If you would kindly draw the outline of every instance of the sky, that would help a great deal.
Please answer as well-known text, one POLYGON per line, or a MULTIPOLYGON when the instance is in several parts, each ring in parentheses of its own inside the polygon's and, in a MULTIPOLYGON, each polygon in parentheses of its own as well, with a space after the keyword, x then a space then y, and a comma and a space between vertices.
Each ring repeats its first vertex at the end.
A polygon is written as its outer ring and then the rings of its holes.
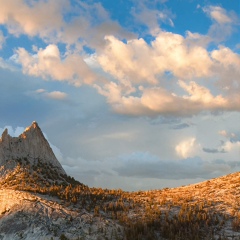
POLYGON ((236 0, 120 0, 116 1, 104 0, 0 0, 0 135, 6 127, 12 136, 17 136, 34 121, 37 121, 66 172, 81 182, 91 187, 112 188, 130 191, 158 189, 168 187, 175 187, 202 181, 240 170, 240 2, 236 0))

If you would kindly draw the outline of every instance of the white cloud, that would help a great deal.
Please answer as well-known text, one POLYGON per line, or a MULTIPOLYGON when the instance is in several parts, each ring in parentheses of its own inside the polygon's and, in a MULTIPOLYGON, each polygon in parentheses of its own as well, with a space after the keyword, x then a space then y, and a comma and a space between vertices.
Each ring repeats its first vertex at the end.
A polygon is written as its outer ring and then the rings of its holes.
POLYGON ((234 30, 234 26, 239 24, 239 20, 237 15, 232 11, 227 11, 223 8, 219 6, 214 6, 210 5, 202 8, 205 13, 213 20, 213 24, 211 25, 209 29, 208 34, 215 42, 220 42, 224 40, 230 36, 234 30))
POLYGON ((214 62, 214 72, 215 70, 217 76, 219 76, 219 83, 227 94, 232 95, 234 95, 239 102, 239 100, 238 95, 239 97, 240 85, 240 55, 234 52, 230 49, 226 47, 222 46, 220 46, 218 50, 216 50, 212 51, 211 55, 214 62))
POLYGON ((66 93, 58 91, 55 91, 47 93, 46 94, 47 97, 52 99, 61 100, 66 99, 67 95, 66 93))
POLYGON ((39 49, 37 53, 33 55, 29 54, 24 48, 18 48, 16 51, 18 58, 19 63, 22 65, 24 73, 29 75, 36 76, 36 77, 40 76, 45 79, 51 78, 54 80, 62 81, 66 81, 76 86, 80 86, 83 83, 90 83, 94 81, 96 77, 81 56, 77 54, 70 54, 66 56, 62 57, 59 50, 57 46, 53 44, 49 44, 45 49, 39 49))
POLYGON ((234 161, 238 163, 239 163, 240 153, 240 141, 232 142, 234 141, 226 141, 222 146, 222 147, 227 153, 228 161, 234 161))
POLYGON ((39 93, 43 93, 47 91, 44 89, 39 89, 34 92, 39 93))
POLYGON ((211 52, 206 50, 206 44, 209 44, 210 38, 188 32, 186 38, 180 35, 167 32, 160 32, 156 38, 149 46, 143 39, 138 39, 130 40, 126 44, 113 36, 106 36, 106 47, 98 52, 97 59, 103 70, 111 75, 116 80, 101 86, 96 86, 100 94, 104 95, 115 111, 122 114, 143 115, 171 114, 174 115, 189 115, 196 114, 202 111, 230 111, 235 110, 239 111, 240 107, 240 98, 238 93, 240 88, 240 56, 228 48, 220 46, 211 52), (171 81, 166 82, 167 77, 166 72, 170 74, 171 81), (180 89, 188 93, 182 95, 180 89), (196 83, 201 80, 202 84, 196 83), (171 88, 170 92, 167 88, 171 88), (180 88, 177 88, 177 83, 180 88))
POLYGON ((48 98, 56 100, 64 100, 66 99, 68 95, 66 93, 59 91, 55 91, 49 92, 44 89, 39 89, 37 90, 32 94, 36 93, 36 94, 41 96, 45 98, 48 98))
POLYGON ((102 68, 120 81, 124 80, 128 80, 134 83, 148 82, 151 84, 157 84, 166 71, 172 72, 175 77, 187 79, 211 76, 211 71, 212 62, 208 52, 205 48, 188 44, 191 39, 185 39, 180 35, 167 32, 161 32, 149 46, 143 39, 136 39, 128 41, 126 44, 113 36, 108 36, 105 38, 107 45, 103 50, 99 52, 98 60, 102 68))
POLYGON ((63 0, 55 1, 57 0, 41 1, 30 1, 30 5, 23 0, 10 0, 6 1, 4 0, 0 0, 1 9, 0 12, 0 23, 8 25, 8 30, 12 33, 18 35, 22 33, 28 34, 29 36, 39 35, 44 38, 47 37, 55 32, 60 30, 63 21, 62 16, 62 12, 64 8, 67 8, 68 4, 68 0, 63 0))
POLYGON ((224 137, 232 140, 233 141, 238 139, 239 138, 237 134, 235 133, 229 132, 225 130, 222 130, 218 132, 220 134, 218 135, 224 136, 224 137))
POLYGON ((219 6, 207 6, 209 7, 205 7, 204 6, 203 11, 210 15, 211 18, 220 24, 232 23, 233 20, 231 18, 227 13, 226 10, 219 6))
POLYGON ((36 1, 32 0, 28 1, 20 0, 0 0, 1 9, 0 10, 0 24, 5 24, 10 34, 18 35, 25 34, 32 37, 35 36, 39 36, 44 41, 48 43, 57 43, 62 42, 68 45, 73 45, 80 50, 84 44, 89 45, 92 47, 101 47, 104 43, 103 39, 106 34, 113 34, 122 38, 128 39, 135 35, 124 30, 117 22, 111 20, 109 15, 100 3, 87 3, 80 1, 71 2, 70 0, 44 0, 36 1), (64 18, 69 13, 75 13, 69 18, 64 18))
POLYGON ((150 87, 146 88, 142 87, 130 94, 125 92, 121 84, 117 84, 113 82, 106 84, 103 88, 97 87, 99 93, 107 97, 108 102, 117 113, 129 115, 136 115, 155 116, 160 114, 178 116, 190 116, 205 111, 217 111, 230 110, 234 109, 239 110, 239 97, 235 95, 231 96, 225 98, 221 95, 214 96, 208 88, 199 85, 192 81, 188 84, 182 81, 179 81, 179 86, 188 93, 183 95, 178 95, 173 92, 170 92, 160 87, 150 87))
POLYGON ((5 60, 1 57, 0 58, 0 68, 5 69, 7 69, 11 71, 16 71, 16 69, 13 65, 12 67, 12 64, 9 63, 9 62, 5 60))
POLYGON ((227 104, 227 100, 220 95, 214 96, 211 94, 210 90, 205 87, 199 85, 192 81, 188 84, 182 81, 179 81, 179 85, 187 92, 188 92, 189 96, 184 95, 183 98, 186 99, 191 100, 189 101, 195 102, 204 106, 203 108, 208 109, 220 107, 218 108, 225 108, 226 104, 227 104))
POLYGON ((198 142, 197 144, 196 138, 189 138, 189 139, 181 141, 175 148, 177 154, 180 158, 184 158, 185 159, 191 157, 196 156, 196 155, 199 151, 201 148, 201 146, 198 142))
POLYGON ((227 131, 226 130, 222 130, 218 132, 220 133, 219 134, 225 137, 228 135, 227 131))
POLYGON ((235 142, 227 141, 223 146, 224 149, 229 152, 232 151, 237 151, 239 156, 240 152, 240 144, 239 140, 238 142, 235 142))

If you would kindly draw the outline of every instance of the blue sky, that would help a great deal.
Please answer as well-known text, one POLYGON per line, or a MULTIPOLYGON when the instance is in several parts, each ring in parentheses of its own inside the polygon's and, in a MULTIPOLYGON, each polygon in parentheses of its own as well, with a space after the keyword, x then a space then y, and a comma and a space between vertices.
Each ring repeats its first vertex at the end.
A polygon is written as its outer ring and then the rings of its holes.
POLYGON ((49 140, 58 158, 68 173, 89 186, 119 188, 127 190, 150 189, 179 186, 239 171, 240 149, 240 69, 240 27, 240 1, 143 0, 95 1, 45 0, 0 0, 1 7, 0 14, 0 133, 7 126, 13 136, 18 136, 33 120, 37 121, 49 140))

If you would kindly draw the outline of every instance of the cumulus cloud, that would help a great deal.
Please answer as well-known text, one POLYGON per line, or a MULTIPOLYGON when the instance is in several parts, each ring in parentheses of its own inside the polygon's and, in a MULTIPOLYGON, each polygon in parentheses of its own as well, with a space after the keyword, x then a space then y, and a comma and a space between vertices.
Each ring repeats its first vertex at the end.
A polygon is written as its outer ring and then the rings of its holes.
POLYGON ((63 0, 57 1, 53 0, 43 1, 31 1, 33 0, 27 2, 23 0, 11 0, 7 1, 1 0, 0 3, 1 7, 0 14, 0 24, 6 24, 10 33, 18 35, 24 33, 31 36, 39 35, 44 38, 47 37, 55 32, 60 31, 61 26, 63 21, 62 13, 64 8, 67 8, 68 4, 68 0, 63 0))
POLYGON ((212 64, 209 54, 205 48, 199 46, 189 45, 185 38, 178 34, 167 32, 161 32, 149 45, 142 39, 137 39, 129 40, 126 44, 113 36, 106 36, 105 38, 107 45, 99 54, 98 60, 102 68, 120 81, 125 80, 129 80, 134 83, 147 82, 151 84, 157 84, 166 71, 172 72, 174 76, 183 79, 189 79, 201 77, 206 77, 211 75, 210 69, 212 64))
POLYGON ((220 46, 218 50, 216 50, 212 51, 211 55, 214 62, 213 72, 214 71, 216 76, 218 76, 219 80, 218 85, 222 87, 223 92, 230 96, 232 95, 232 102, 235 106, 239 105, 239 101, 240 101, 239 97, 240 83, 240 58, 239 54, 238 54, 234 52, 230 49, 226 47, 222 46, 220 46))
POLYGON ((218 108, 216 107, 224 108, 227 103, 227 100, 223 97, 221 95, 213 96, 208 88, 199 85, 195 82, 194 81, 190 81, 189 84, 187 84, 183 81, 178 81, 179 85, 189 94, 188 96, 186 95, 183 96, 184 99, 187 99, 193 102, 199 103, 203 105, 206 105, 206 109, 209 108, 218 108))
POLYGON ((185 159, 191 157, 196 156, 199 151, 201 147, 201 146, 196 140, 196 138, 189 138, 189 139, 181 141, 175 148, 175 150, 177 154, 180 158, 184 158, 185 159))
POLYGON ((221 76, 217 70, 222 69, 221 73, 226 71, 228 72, 231 64, 236 75, 239 75, 239 64, 240 56, 228 48, 221 46, 209 53, 206 48, 200 45, 196 45, 195 40, 202 37, 200 36, 193 36, 188 34, 186 38, 178 34, 167 32, 160 32, 155 40, 153 40, 149 46, 143 39, 133 39, 125 43, 113 36, 105 36, 106 45, 105 48, 98 52, 98 60, 102 68, 107 72, 120 81, 124 81, 128 80, 134 83, 143 83, 158 84, 166 72, 172 73, 174 77, 184 80, 189 80, 201 78, 207 78, 215 76, 219 78, 221 76))
POLYGON ((28 1, 20 0, 10 0, 8 1, 0 0, 1 7, 0 12, 0 24, 4 24, 7 26, 9 33, 13 34, 17 36, 24 34, 32 37, 34 36, 38 36, 47 43, 56 43, 61 42, 70 45, 74 45, 81 49, 84 44, 88 45, 90 44, 95 47, 100 47, 103 42, 103 36, 106 34, 114 34, 123 38, 128 38, 135 35, 126 31, 117 23, 111 20, 108 14, 100 3, 91 3, 89 4, 81 1, 59 0, 60 1, 52 0, 44 0, 36 1, 32 0, 28 1), (69 12, 75 13, 71 16, 66 17, 69 12))
POLYGON ((64 100, 66 99, 68 95, 66 93, 59 91, 55 91, 49 92, 44 89, 39 89, 34 92, 34 93, 44 97, 44 98, 48 98, 56 100, 64 100))
POLYGON ((229 139, 229 141, 233 143, 236 142, 240 142, 240 133, 238 132, 235 133, 226 131, 227 130, 222 130, 218 132, 219 134, 220 135, 228 139, 229 139))
POLYGON ((106 47, 98 52, 98 61, 103 70, 111 75, 116 81, 108 83, 104 86, 97 86, 99 93, 105 96, 116 112, 124 114, 141 115, 155 115, 159 114, 186 115, 191 115, 196 114, 202 111, 230 111, 235 110, 239 111, 240 102, 239 91, 240 67, 239 63, 240 59, 239 55, 228 48, 221 46, 217 49, 209 51, 205 48, 203 43, 196 43, 196 39, 202 42, 200 35, 187 34, 185 38, 181 35, 168 32, 160 32, 149 46, 143 39, 134 39, 125 43, 121 41, 113 36, 106 36, 106 47), (214 95, 208 86, 212 77, 217 82, 214 86, 214 95), (166 73, 170 73, 171 82, 166 85, 165 80, 168 78, 166 73), (200 79, 206 79, 203 85, 199 84, 200 79), (182 89, 186 94, 180 94, 182 89), (170 92, 167 88, 171 88, 170 92))
POLYGON ((190 116, 198 113, 202 111, 212 111, 239 110, 240 102, 240 98, 237 89, 240 89, 239 79, 240 59, 239 55, 224 47, 208 52, 203 46, 199 46, 195 44, 189 44, 192 38, 187 37, 185 38, 180 35, 166 32, 161 32, 151 44, 151 46, 142 39, 136 39, 130 40, 125 43, 113 36, 105 36, 106 46, 97 52, 95 59, 104 72, 109 74, 115 81, 103 81, 102 77, 92 68, 88 61, 84 61, 83 57, 76 53, 68 53, 64 56, 61 55, 57 45, 51 44, 44 49, 39 49, 36 54, 31 54, 21 47, 16 51, 18 61, 23 65, 23 71, 27 74, 60 81, 66 81, 76 86, 83 84, 93 84, 100 94, 105 96, 108 102, 118 114, 155 116, 160 114, 180 116, 190 116), (202 78, 208 79, 213 77, 217 78, 216 91, 215 96, 208 87, 199 84, 195 81, 202 78), (166 72, 170 72, 172 76, 172 87, 171 92, 165 87, 166 72), (182 91, 188 94, 180 94, 182 91))
POLYGON ((54 91, 52 92, 46 93, 47 97, 52 99, 61 100, 66 99, 67 95, 66 93, 58 91, 54 91))
POLYGON ((147 88, 141 87, 132 94, 127 94, 124 89, 126 87, 112 82, 106 85, 102 88, 97 86, 99 93, 107 97, 108 103, 111 104, 114 111, 120 114, 133 115, 140 116, 138 115, 152 116, 156 116, 160 114, 167 116, 191 116, 204 111, 210 111, 214 112, 228 110, 239 110, 239 97, 235 95, 230 96, 229 98, 225 98, 221 95, 214 96, 206 87, 199 85, 192 81, 188 84, 179 80, 179 86, 189 94, 177 95, 173 92, 170 92, 160 87, 149 87, 147 88))
POLYGON ((238 155, 239 157, 240 151, 240 141, 234 142, 228 141, 224 143, 223 147, 226 151, 230 152, 234 152, 239 153, 235 155, 237 156, 238 155))
POLYGON ((205 13, 213 20, 213 23, 209 29, 208 35, 211 36, 212 39, 217 42, 220 42, 231 35, 234 29, 234 25, 235 25, 239 24, 239 20, 237 16, 234 12, 228 12, 223 8, 219 6, 214 6, 210 5, 202 8, 205 13))
POLYGON ((33 55, 29 53, 23 48, 18 48, 16 51, 19 63, 23 66, 23 73, 38 77, 40 76, 45 79, 51 78, 58 81, 67 81, 75 86, 79 86, 83 83, 90 83, 94 81, 95 77, 94 73, 90 70, 88 66, 81 56, 77 54, 70 54, 64 57, 61 56, 59 49, 56 45, 50 44, 44 49, 39 49, 37 53, 33 55))
POLYGON ((221 24, 231 23, 233 21, 230 16, 229 17, 226 11, 226 10, 219 6, 208 6, 203 8, 203 11, 210 15, 211 18, 217 22, 221 24))

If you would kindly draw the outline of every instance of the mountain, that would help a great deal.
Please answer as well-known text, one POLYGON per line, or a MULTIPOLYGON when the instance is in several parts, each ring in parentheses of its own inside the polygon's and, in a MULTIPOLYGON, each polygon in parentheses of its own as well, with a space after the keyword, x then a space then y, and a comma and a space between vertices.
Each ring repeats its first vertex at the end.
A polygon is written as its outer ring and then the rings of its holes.
POLYGON ((33 122, 19 137, 14 138, 8 135, 7 129, 5 130, 0 141, 0 240, 34 239, 45 240, 59 239, 84 240, 146 240, 157 239, 161 240, 172 239, 184 240, 221 239, 240 239, 240 172, 235 173, 196 184, 175 188, 167 188, 159 190, 131 192, 126 192, 121 190, 94 188, 90 188, 67 175, 56 158, 37 123, 33 122))
POLYGON ((27 127, 23 133, 17 137, 11 137, 8 133, 9 130, 5 129, 0 140, 0 183, 4 186, 13 186, 15 185, 19 187, 25 184, 25 182, 21 180, 28 178, 27 182, 28 182, 27 186, 30 188, 42 186, 49 186, 53 184, 60 184, 67 185, 75 181, 74 179, 68 176, 55 156, 48 142, 45 138, 36 121, 34 121, 31 126, 27 127))
POLYGON ((0 166, 4 166, 5 170, 12 169, 16 166, 16 163, 22 162, 29 162, 31 165, 31 167, 36 166, 38 162, 42 162, 42 164, 49 165, 51 164, 53 168, 57 170, 60 174, 66 174, 64 170, 61 165, 56 158, 48 142, 45 138, 42 132, 35 120, 30 127, 26 128, 24 132, 18 137, 12 137, 8 134, 8 130, 5 129, 0 140, 0 166))

